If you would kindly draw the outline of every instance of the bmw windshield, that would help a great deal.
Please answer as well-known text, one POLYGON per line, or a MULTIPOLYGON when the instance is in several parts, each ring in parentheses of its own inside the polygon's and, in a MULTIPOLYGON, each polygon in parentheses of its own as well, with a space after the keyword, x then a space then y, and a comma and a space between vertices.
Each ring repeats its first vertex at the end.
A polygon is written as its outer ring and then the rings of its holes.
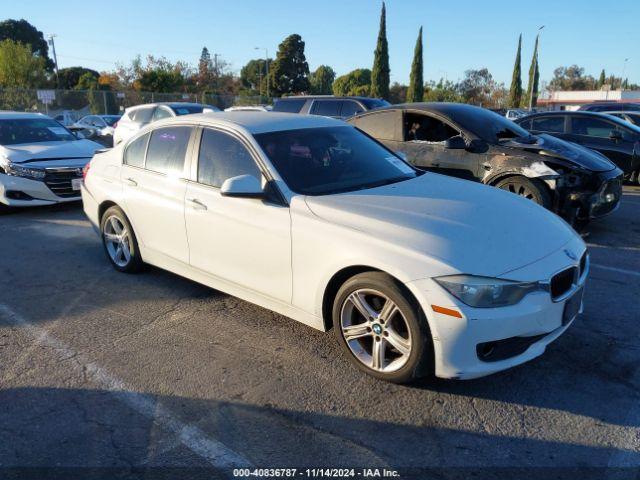
POLYGON ((405 162, 384 147, 352 127, 342 126, 279 131, 255 135, 256 139, 274 166, 292 191, 307 195, 324 195, 366 189, 402 181, 416 177, 419 173, 405 162))
POLYGON ((49 118, 44 117, 42 118, 0 119, 0 145, 10 145, 64 141, 73 141, 77 140, 73 134, 59 123, 49 118))

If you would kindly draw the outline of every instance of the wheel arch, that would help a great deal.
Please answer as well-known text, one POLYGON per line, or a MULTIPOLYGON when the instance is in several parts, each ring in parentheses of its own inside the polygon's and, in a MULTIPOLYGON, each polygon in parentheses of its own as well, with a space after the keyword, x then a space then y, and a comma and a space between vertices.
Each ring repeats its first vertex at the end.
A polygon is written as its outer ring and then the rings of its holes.
POLYGON ((122 209, 122 207, 115 202, 110 200, 106 200, 106 201, 101 202, 98 208, 98 222, 102 222, 102 218, 105 212, 110 208, 114 206, 116 206, 122 209))
MULTIPOLYGON (((405 294, 414 302, 417 308, 423 310, 421 304, 415 296, 405 284, 394 275, 382 269, 368 265, 351 265, 343 268, 336 272, 330 279, 325 287, 322 299, 322 318, 325 330, 326 331, 330 330, 333 326, 333 322, 332 313, 334 300, 340 288, 347 280, 356 275, 367 272, 378 272, 386 274, 394 280, 405 294)), ((428 326, 430 329, 429 321, 426 312, 422 311, 428 326)))

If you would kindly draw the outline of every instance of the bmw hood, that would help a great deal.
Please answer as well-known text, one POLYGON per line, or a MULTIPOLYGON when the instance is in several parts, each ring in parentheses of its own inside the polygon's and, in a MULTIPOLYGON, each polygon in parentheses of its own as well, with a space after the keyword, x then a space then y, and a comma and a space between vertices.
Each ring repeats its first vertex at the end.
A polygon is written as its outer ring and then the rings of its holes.
POLYGON ((83 140, 47 142, 26 144, 10 145, 0 147, 0 155, 4 156, 14 163, 43 163, 51 161, 58 163, 61 161, 80 159, 86 160, 94 156, 95 151, 104 148, 104 147, 97 143, 84 139, 83 140))
POLYGON ((614 164, 602 154, 572 142, 570 142, 545 134, 539 134, 531 137, 532 142, 521 141, 521 139, 516 139, 500 144, 497 148, 504 147, 505 150, 519 150, 550 157, 559 158, 584 169, 596 172, 601 172, 610 171, 616 168, 614 164))
POLYGON ((307 206, 316 215, 326 221, 359 231, 369 236, 391 242, 401 247, 422 253, 443 261, 461 273, 489 276, 496 276, 539 260, 555 252, 571 241, 579 238, 573 229, 560 218, 531 201, 502 190, 480 184, 431 173, 427 173, 410 180, 372 189, 334 195, 306 197, 307 206))

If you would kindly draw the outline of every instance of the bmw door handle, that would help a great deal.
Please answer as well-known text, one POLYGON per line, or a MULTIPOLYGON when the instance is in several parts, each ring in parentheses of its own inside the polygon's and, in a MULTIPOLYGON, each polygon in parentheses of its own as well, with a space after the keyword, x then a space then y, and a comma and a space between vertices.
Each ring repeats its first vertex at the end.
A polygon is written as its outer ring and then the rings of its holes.
POLYGON ((193 199, 187 199, 188 202, 191 203, 193 208, 197 210, 207 210, 207 206, 202 202, 195 198, 191 198, 193 199))
POLYGON ((125 181, 128 185, 135 187, 137 187, 138 183, 132 178, 126 178, 125 181))

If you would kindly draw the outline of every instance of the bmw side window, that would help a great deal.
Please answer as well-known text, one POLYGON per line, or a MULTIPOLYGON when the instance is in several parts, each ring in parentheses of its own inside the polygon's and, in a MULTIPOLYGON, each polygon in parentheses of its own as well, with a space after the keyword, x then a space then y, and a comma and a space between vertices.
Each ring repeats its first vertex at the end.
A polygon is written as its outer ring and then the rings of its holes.
POLYGON ((210 129, 203 129, 198 159, 198 183, 220 188, 226 179, 247 174, 262 180, 261 172, 250 153, 240 141, 228 134, 210 129))
POLYGON ((564 133, 565 116, 554 116, 552 117, 537 117, 532 120, 532 125, 531 129, 537 131, 559 133, 564 133))
POLYGON ((152 171, 173 176, 180 176, 183 172, 186 153, 192 129, 191 127, 183 126, 177 126, 175 127, 160 128, 152 131, 147 152, 145 168, 152 171))
POLYGON ((588 117, 571 117, 572 133, 578 135, 590 136, 602 138, 608 138, 613 130, 617 129, 615 125, 599 119, 588 117))
POLYGON ((124 156, 124 164, 135 167, 143 168, 144 164, 145 153, 149 137, 148 133, 139 137, 133 141, 127 146, 124 156))

